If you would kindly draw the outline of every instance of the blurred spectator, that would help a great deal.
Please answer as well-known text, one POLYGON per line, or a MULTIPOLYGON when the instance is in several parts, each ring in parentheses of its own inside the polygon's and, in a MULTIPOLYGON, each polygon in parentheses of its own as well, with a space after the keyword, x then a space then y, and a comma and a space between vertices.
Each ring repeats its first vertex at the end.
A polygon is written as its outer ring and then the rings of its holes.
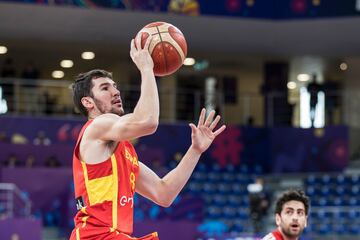
POLYGON ((12 135, 11 139, 11 143, 14 144, 26 144, 28 143, 28 139, 24 136, 22 134, 16 133, 12 135))
POLYGON ((169 3, 168 8, 168 12, 179 14, 181 14, 193 16, 198 16, 200 13, 200 6, 197 0, 171 0, 169 3))
POLYGON ((39 94, 37 87, 37 81, 35 81, 39 78, 40 74, 39 70, 36 68, 32 62, 28 62, 22 73, 20 77, 28 81, 23 85, 24 89, 24 93, 26 109, 26 112, 30 113, 31 112, 39 112, 38 102, 39 102, 38 96, 39 94))
POLYGON ((4 78, 12 78, 16 77, 16 72, 15 68, 13 64, 13 59, 11 58, 6 58, 4 61, 3 66, 1 72, 1 77, 4 78))
POLYGON ((3 92, 4 99, 8 102, 7 103, 8 111, 13 111, 13 105, 14 99, 13 101, 14 91, 14 86, 12 80, 9 78, 15 78, 16 76, 16 71, 14 66, 13 65, 13 59, 11 58, 6 58, 3 64, 3 66, 1 70, 1 78, 7 78, 5 79, 1 79, 1 85, 3 92))
POLYGON ((270 198, 269 194, 266 192, 264 184, 264 179, 260 177, 256 178, 255 183, 249 184, 247 188, 248 188, 249 196, 250 214, 253 225, 254 231, 257 234, 261 233, 265 230, 263 228, 264 226, 264 217, 266 217, 268 210, 269 206, 270 198))
POLYGON ((56 106, 56 97, 50 95, 48 91, 45 91, 42 98, 43 102, 43 112, 47 115, 52 115, 54 113, 54 109, 56 106))
MULTIPOLYGON (((40 74, 39 70, 36 68, 32 62, 28 62, 21 74, 21 78, 26 79, 31 79, 35 80, 39 78, 40 74)), ((31 84, 32 86, 34 85, 32 84, 31 84)))
POLYGON ((340 88, 338 82, 332 80, 328 80, 324 83, 325 101, 325 116, 326 124, 329 125, 333 125, 334 123, 334 113, 335 109, 339 106, 341 97, 340 96, 339 92, 340 88))
POLYGON ((45 166, 48 167, 53 168, 60 167, 61 165, 61 164, 57 158, 57 157, 53 155, 49 157, 48 157, 45 162, 45 166))
POLYGON ((211 238, 212 240, 214 236, 215 237, 221 236, 226 232, 228 231, 228 227, 227 226, 224 222, 216 220, 208 220, 203 223, 199 225, 198 230, 201 233, 205 236, 211 238))
POLYGON ((311 83, 308 84, 307 89, 310 95, 310 116, 311 126, 314 127, 314 123, 316 114, 316 109, 318 102, 318 94, 321 90, 321 85, 317 82, 317 78, 316 74, 313 74, 312 80, 311 83))
POLYGON ((6 167, 12 168, 20 166, 20 163, 16 155, 14 154, 10 154, 12 155, 9 155, 7 159, 3 162, 3 165, 6 167))
POLYGON ((36 159, 34 155, 33 154, 29 154, 31 155, 28 155, 27 159, 26 157, 25 166, 27 168, 31 168, 35 166, 36 159))
POLYGON ((248 118, 247 116, 246 125, 246 126, 251 127, 255 126, 254 125, 254 117, 253 116, 249 116, 248 118))
POLYGON ((8 137, 6 133, 7 132, 1 131, 0 134, 0 142, 4 142, 8 143, 9 141, 8 137))
POLYGON ((45 131, 40 130, 40 131, 37 132, 37 136, 36 137, 33 141, 33 144, 36 145, 41 145, 46 146, 51 145, 51 141, 46 135, 45 131))

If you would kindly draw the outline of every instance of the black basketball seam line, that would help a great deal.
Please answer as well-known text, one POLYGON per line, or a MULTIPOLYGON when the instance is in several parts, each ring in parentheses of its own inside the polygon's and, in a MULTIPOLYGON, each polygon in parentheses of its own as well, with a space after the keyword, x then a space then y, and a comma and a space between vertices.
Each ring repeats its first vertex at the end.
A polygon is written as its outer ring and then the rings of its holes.
MULTIPOLYGON (((164 47, 162 43, 161 45, 164 57, 165 66, 165 70, 166 72, 168 71, 167 60, 164 47)), ((162 38, 161 33, 158 26, 156 26, 157 31, 158 33, 156 34, 159 34, 160 41, 161 43, 163 42, 162 38)))
MULTIPOLYGON (((164 42, 166 42, 162 40, 161 33, 169 33, 167 34, 171 35, 169 31, 166 31, 160 32, 158 26, 156 26, 157 32, 157 33, 150 34, 153 36, 159 34, 159 35, 161 42, 161 43, 164 42)), ((167 59, 165 53, 163 45, 162 45, 163 53, 164 53, 165 63, 165 69, 167 73, 168 70, 167 63, 167 59)), ((180 60, 182 60, 181 54, 177 51, 176 51, 180 60)), ((176 32, 173 34, 181 34, 177 32, 176 32)), ((183 52, 183 49, 181 47, 180 45, 180 47, 183 52)), ((180 66, 181 68, 181 65, 180 66)))

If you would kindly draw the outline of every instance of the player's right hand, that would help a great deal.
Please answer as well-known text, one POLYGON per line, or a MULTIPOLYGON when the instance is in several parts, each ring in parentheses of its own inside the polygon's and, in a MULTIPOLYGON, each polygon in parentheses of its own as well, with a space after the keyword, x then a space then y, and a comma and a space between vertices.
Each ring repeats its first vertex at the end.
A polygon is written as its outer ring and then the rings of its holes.
POLYGON ((141 48, 141 34, 137 34, 139 35, 134 39, 132 39, 130 49, 130 55, 133 61, 137 67, 140 71, 140 72, 149 70, 153 71, 154 65, 153 61, 150 54, 148 50, 152 38, 150 35, 147 39, 145 43, 144 48, 141 48))

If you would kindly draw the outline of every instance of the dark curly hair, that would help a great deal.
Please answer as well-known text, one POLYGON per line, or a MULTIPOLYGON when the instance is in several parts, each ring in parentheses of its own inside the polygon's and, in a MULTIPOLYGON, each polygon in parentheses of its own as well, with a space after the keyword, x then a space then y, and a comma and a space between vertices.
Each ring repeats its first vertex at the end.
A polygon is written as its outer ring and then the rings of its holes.
POLYGON ((92 80, 95 79, 102 77, 106 77, 112 79, 112 73, 108 72, 104 70, 96 69, 83 73, 79 74, 75 79, 75 81, 71 86, 73 94, 73 101, 75 106, 83 115, 88 116, 88 112, 81 102, 81 99, 88 96, 93 97, 91 90, 93 86, 92 80))
POLYGON ((305 207, 305 213, 307 216, 309 211, 310 205, 310 201, 309 199, 302 190, 289 190, 285 192, 284 192, 281 197, 277 200, 276 204, 275 213, 280 215, 283 208, 283 205, 288 202, 294 200, 294 201, 298 201, 303 203, 305 207))

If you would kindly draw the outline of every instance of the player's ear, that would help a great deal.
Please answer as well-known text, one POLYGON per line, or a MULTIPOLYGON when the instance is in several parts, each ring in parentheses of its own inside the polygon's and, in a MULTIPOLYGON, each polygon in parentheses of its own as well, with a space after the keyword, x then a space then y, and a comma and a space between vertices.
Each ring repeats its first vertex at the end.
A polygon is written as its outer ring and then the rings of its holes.
POLYGON ((307 223, 308 217, 306 215, 304 227, 306 228, 307 227, 307 223))
POLYGON ((88 109, 93 107, 94 102, 93 101, 91 97, 83 97, 81 100, 82 105, 86 108, 88 109))
POLYGON ((281 222, 281 216, 277 213, 276 212, 275 219, 276 225, 279 226, 281 222))

